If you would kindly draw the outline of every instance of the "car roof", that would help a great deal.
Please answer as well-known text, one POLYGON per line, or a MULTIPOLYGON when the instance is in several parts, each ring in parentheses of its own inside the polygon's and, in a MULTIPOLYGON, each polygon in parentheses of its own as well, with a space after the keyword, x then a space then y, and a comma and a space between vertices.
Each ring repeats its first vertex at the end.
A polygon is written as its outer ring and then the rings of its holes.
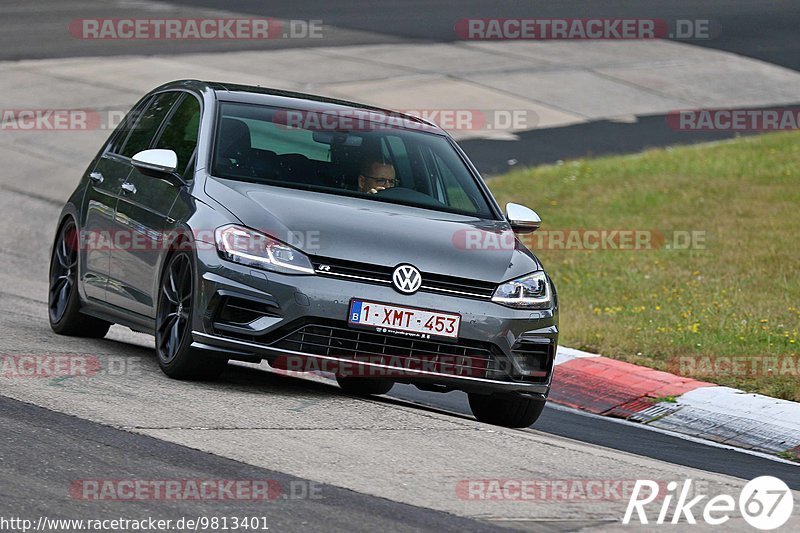
POLYGON ((339 113, 367 120, 382 121, 390 117, 392 126, 407 129, 420 130, 443 135, 447 135, 445 131, 435 124, 418 117, 387 109, 354 102, 304 93, 264 87, 218 82, 191 80, 179 80, 162 85, 157 90, 181 88, 203 91, 210 90, 214 92, 218 100, 223 101, 253 104, 304 111, 312 113, 339 113))

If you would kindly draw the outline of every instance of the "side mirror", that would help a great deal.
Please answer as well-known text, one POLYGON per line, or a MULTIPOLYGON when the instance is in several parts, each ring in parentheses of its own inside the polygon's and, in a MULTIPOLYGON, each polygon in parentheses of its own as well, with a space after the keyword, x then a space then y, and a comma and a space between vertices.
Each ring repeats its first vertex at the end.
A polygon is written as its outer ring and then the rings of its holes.
POLYGON ((178 162, 176 153, 174 151, 165 149, 149 149, 136 153, 132 158, 132 164, 144 174, 153 177, 174 181, 177 174, 175 174, 178 162))
POLYGON ((506 206, 506 218, 515 232, 520 233, 528 233, 533 232, 539 229, 541 225, 541 220, 536 212, 522 205, 509 202, 506 206))

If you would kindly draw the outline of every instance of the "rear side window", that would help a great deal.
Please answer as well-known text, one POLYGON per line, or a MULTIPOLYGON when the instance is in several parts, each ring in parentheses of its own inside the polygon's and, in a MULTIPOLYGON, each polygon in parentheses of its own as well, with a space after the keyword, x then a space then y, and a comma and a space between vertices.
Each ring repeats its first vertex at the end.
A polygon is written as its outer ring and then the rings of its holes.
POLYGON ((186 95, 183 100, 179 103, 163 129, 155 148, 173 150, 177 155, 178 161, 177 172, 183 174, 195 150, 197 143, 201 111, 200 105, 197 99, 190 95, 186 95))
POLYGON ((124 146, 120 152, 122 156, 131 157, 141 151, 148 149, 160 126, 164 120, 172 106, 182 93, 176 92, 170 92, 157 95, 142 114, 127 139, 124 146))
POLYGON ((108 151, 117 154, 121 153, 124 144, 128 137, 133 125, 135 125, 143 112, 147 107, 148 103, 152 101, 152 97, 148 97, 143 99, 129 112, 125 116, 110 138, 110 142, 108 146, 108 151))

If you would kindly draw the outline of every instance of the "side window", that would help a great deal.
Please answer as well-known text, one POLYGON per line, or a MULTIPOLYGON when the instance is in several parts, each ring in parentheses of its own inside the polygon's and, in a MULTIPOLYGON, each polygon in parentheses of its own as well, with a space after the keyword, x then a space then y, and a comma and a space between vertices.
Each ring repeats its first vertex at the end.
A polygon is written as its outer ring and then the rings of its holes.
POLYGON ((177 172, 183 174, 195 150, 197 143, 201 111, 199 101, 191 95, 186 95, 178 105, 166 124, 154 148, 173 150, 177 155, 178 161, 177 172))
POLYGON ((477 207, 459 183, 449 166, 437 155, 434 156, 439 175, 445 189, 443 192, 445 198, 445 202, 450 206, 464 211, 471 212, 475 211, 477 207))
POLYGON ((181 93, 175 92, 169 92, 157 95, 142 114, 138 121, 132 130, 120 153, 124 156, 131 157, 137 153, 149 148, 150 144, 164 119, 172 106, 176 101, 181 93))
POLYGON ((143 99, 125 115, 111 136, 107 149, 108 152, 117 153, 121 153, 122 148, 132 128, 148 105, 148 103, 152 101, 152 97, 148 97, 143 99))

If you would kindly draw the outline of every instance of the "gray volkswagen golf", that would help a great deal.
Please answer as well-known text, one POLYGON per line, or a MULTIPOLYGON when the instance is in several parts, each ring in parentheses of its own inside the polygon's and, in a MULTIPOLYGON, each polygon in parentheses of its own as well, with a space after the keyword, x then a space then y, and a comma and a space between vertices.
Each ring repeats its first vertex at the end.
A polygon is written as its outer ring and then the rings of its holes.
POLYGON ((408 383, 427 391, 465 391, 477 420, 512 427, 530 426, 540 415, 549 391, 558 336, 556 291, 541 264, 517 237, 540 227, 539 216, 523 206, 508 203, 504 213, 465 154, 441 128, 417 118, 350 102, 262 88, 188 80, 169 83, 152 91, 137 103, 103 145, 63 209, 58 222, 50 266, 49 319, 55 333, 102 338, 113 322, 154 335, 158 362, 165 375, 178 379, 211 379, 221 374, 229 360, 262 361, 285 371, 329 373, 346 392, 363 395, 387 393, 394 383, 408 383))

